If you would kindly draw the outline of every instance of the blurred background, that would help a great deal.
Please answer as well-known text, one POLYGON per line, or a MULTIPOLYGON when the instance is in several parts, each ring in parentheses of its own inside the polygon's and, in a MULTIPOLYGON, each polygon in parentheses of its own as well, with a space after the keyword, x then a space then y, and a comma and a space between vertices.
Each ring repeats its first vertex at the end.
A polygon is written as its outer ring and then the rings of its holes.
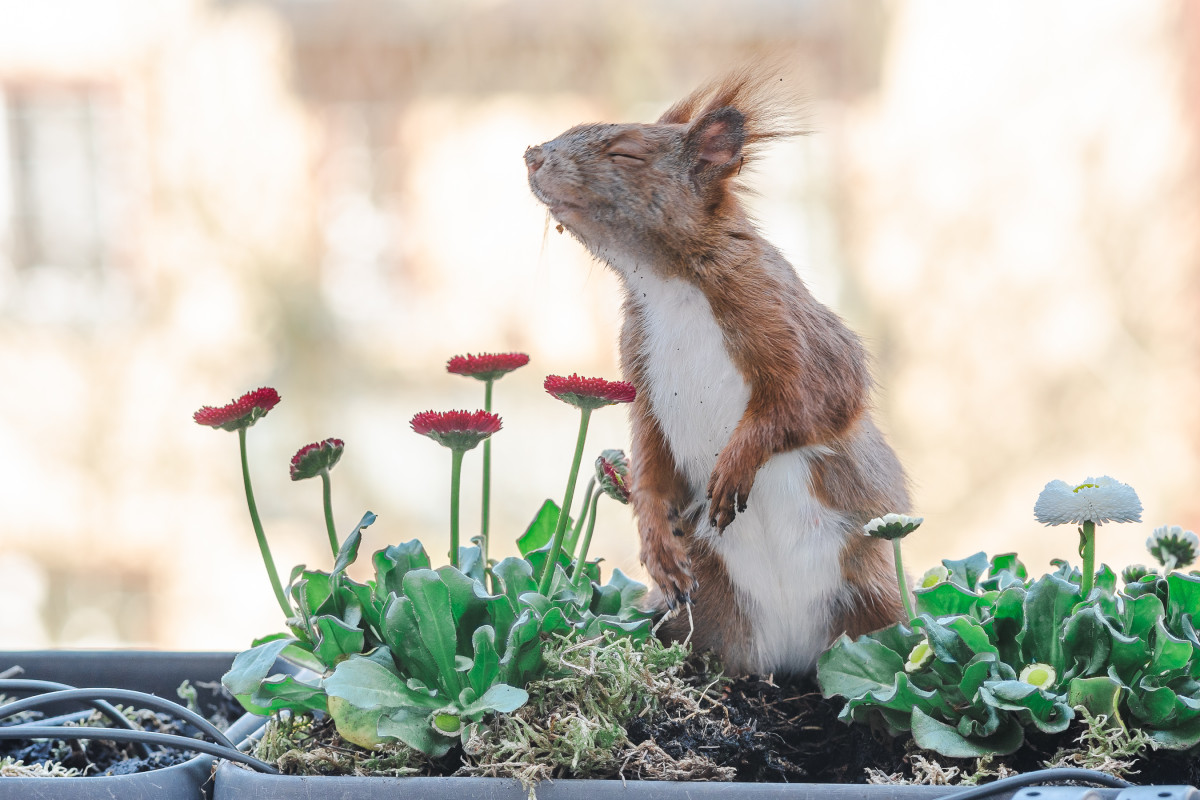
MULTIPOLYGON (((905 542, 914 575, 943 558, 1017 550, 1039 572, 1054 557, 1077 558, 1074 530, 1038 526, 1031 507, 1046 481, 1107 474, 1134 485, 1145 504, 1144 524, 1103 526, 1098 557, 1116 566, 1147 559, 1141 544, 1156 524, 1200 528, 1200 161, 1200 7, 1188 2, 1080 1, 670 0, 0 0, 0 647, 136 645, 236 649, 281 626, 245 511, 235 435, 196 426, 190 414, 268 384, 284 401, 248 433, 255 489, 278 564, 329 567, 318 481, 289 482, 287 462, 299 446, 334 435, 348 443, 333 477, 335 516, 346 533, 368 508, 380 516, 364 537, 363 553, 419 536, 437 561, 447 550, 449 453, 407 428, 417 410, 482 407, 482 383, 445 373, 446 359, 465 352, 527 351, 533 362, 497 383, 495 405, 506 425, 494 440, 493 554, 504 556, 545 497, 562 497, 578 415, 540 389, 547 373, 617 377, 618 288, 612 274, 554 228, 527 189, 522 151, 581 121, 650 121, 698 84, 748 60, 782 60, 796 75, 812 135, 776 146, 753 178, 755 215, 816 293, 863 335, 875 361, 877 414, 910 473, 921 530, 905 542)), ((603 501, 594 553, 638 577, 636 535, 628 508, 603 501)), ((624 408, 595 414, 586 455, 629 444, 624 408)), ((478 453, 467 457, 463 515, 468 534, 478 521, 478 453)))

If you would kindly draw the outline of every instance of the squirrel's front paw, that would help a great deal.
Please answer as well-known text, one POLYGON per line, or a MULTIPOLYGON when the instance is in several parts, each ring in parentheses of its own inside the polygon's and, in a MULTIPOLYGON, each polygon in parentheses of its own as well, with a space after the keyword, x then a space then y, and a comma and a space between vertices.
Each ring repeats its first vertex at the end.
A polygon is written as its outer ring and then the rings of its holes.
POLYGON ((707 496, 710 501, 709 520, 719 533, 723 533, 726 527, 731 524, 737 513, 746 511, 748 498, 760 463, 745 451, 728 446, 719 457, 708 484, 707 496))
POLYGON ((691 604, 691 592, 696 591, 697 583, 691 571, 691 564, 683 538, 675 535, 664 537, 656 537, 643 541, 642 561, 651 578, 663 593, 669 608, 673 611, 680 603, 691 604))

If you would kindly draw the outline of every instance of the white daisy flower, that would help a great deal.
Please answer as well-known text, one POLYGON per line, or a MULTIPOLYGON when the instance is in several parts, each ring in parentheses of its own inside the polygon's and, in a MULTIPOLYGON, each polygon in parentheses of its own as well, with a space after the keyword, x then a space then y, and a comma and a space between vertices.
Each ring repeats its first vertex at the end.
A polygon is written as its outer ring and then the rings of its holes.
POLYGON ((1022 670, 1019 676, 1020 681, 1051 692, 1057 677, 1054 669, 1049 665, 1041 663, 1035 663, 1027 666, 1022 670))
POLYGON ((930 588, 940 583, 948 581, 949 577, 949 570, 944 566, 939 565, 933 567, 926 571, 918 582, 918 588, 930 588))
POLYGON ((887 514, 882 517, 870 520, 863 528, 866 535, 876 538, 891 540, 902 538, 918 528, 924 522, 922 517, 912 517, 895 513, 887 514))
POLYGON ((1185 568, 1195 561, 1200 551, 1200 540, 1194 532, 1185 530, 1180 526, 1161 526, 1155 529, 1145 543, 1149 551, 1163 566, 1166 572, 1179 568, 1185 568))
POLYGON ((934 652, 927 638, 923 638, 911 651, 904 668, 907 673, 913 673, 921 669, 933 659, 934 652))
POLYGON ((1060 480, 1055 480, 1048 483, 1039 496, 1034 509, 1035 518, 1043 524, 1050 525, 1116 522, 1141 522, 1142 505, 1134 489, 1130 486, 1107 476, 1097 478, 1089 477, 1083 483, 1073 486, 1060 480))

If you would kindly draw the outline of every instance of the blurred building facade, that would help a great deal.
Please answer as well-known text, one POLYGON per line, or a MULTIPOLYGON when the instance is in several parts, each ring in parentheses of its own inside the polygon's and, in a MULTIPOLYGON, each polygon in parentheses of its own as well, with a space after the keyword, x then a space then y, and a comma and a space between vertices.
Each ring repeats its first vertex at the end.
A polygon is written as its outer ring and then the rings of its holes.
MULTIPOLYGON (((1020 550, 1034 566, 1075 551, 1070 535, 1041 536, 1029 509, 1044 482, 1108 472, 1140 489, 1148 525, 1101 542, 1102 558, 1142 560, 1137 546, 1154 523, 1200 527, 1197 304, 1200 219, 1196 158, 1199 15, 1186 3, 1096 2, 1082 18, 1075 3, 963 4, 756 0, 730 14, 728 3, 360 0, 132 0, 0 3, 0 434, 8 447, 0 478, 0 646, 132 643, 232 649, 279 627, 243 507, 234 436, 192 425, 190 412, 267 383, 285 400, 249 433, 256 492, 279 564, 325 564, 318 490, 287 481, 286 461, 299 445, 333 435, 348 442, 333 481, 338 522, 348 529, 367 507, 381 515, 363 548, 419 537, 436 558, 444 546, 449 458, 406 428, 414 411, 482 405, 479 384, 444 374, 445 359, 459 352, 526 350, 534 362, 496 386, 505 429, 495 440, 494 549, 502 557, 542 499, 562 492, 576 417, 540 391, 546 373, 616 376, 617 283, 570 239, 556 234, 526 188, 522 150, 584 120, 649 120, 697 83, 754 58, 781 61, 802 80, 812 135, 777 148, 755 177, 757 217, 818 294, 866 336, 880 386, 877 401, 928 522, 912 543, 916 568, 978 550, 1020 550)), ((608 504, 594 549, 637 574, 636 538, 627 509, 608 504)), ((588 449, 628 445, 622 411, 596 414, 588 449)))

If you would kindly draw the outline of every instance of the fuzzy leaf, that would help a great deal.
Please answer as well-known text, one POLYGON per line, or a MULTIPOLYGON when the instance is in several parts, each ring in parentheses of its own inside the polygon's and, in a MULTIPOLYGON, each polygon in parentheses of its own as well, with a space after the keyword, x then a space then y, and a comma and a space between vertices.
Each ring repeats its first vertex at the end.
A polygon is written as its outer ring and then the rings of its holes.
POLYGON ((960 586, 969 592, 974 592, 978 585, 980 578, 989 567, 989 561, 985 553, 979 552, 960 560, 943 559, 942 563, 950 573, 950 582, 960 586))
POLYGON ((368 511, 364 515, 354 530, 343 542, 336 558, 332 574, 335 578, 343 573, 347 567, 355 561, 361 543, 362 531, 376 521, 376 515, 368 511))
POLYGON ((1077 587, 1069 581, 1057 575, 1050 574, 1044 576, 1029 586, 1026 592, 1023 627, 1018 639, 1022 649, 1025 663, 1042 663, 1051 665, 1059 675, 1064 674, 1064 653, 1060 633, 1063 622, 1072 608, 1080 599, 1077 587))
POLYGON ((1074 712, 1071 707, 1026 682, 1009 680, 1011 681, 988 681, 980 689, 980 697, 987 703, 998 709, 1014 712, 1023 724, 1032 724, 1040 730, 1047 733, 1059 733, 1066 730, 1074 716, 1074 712))
POLYGON ((1001 725, 993 736, 980 740, 966 738, 955 728, 938 721, 915 707, 912 713, 912 735, 918 746, 935 751, 944 756, 955 758, 981 757, 988 755, 1006 755, 1016 751, 1024 741, 1023 731, 1019 723, 1011 717, 1001 725))
POLYGON ((915 614, 926 614, 936 617, 942 617, 961 614, 969 614, 980 602, 979 596, 955 583, 941 582, 930 588, 916 589, 912 592, 915 602, 915 614))
POLYGON ((528 700, 529 695, 525 690, 507 684, 499 683, 493 685, 475 701, 462 709, 462 715, 476 719, 483 714, 491 711, 510 713, 524 705, 528 700))
POLYGON ((1107 676, 1099 676, 1088 678, 1075 678, 1070 681, 1068 689, 1068 704, 1073 707, 1082 705, 1092 715, 1104 715, 1110 720, 1119 720, 1119 705, 1123 684, 1119 681, 1107 676))
POLYGON ((339 618, 326 615, 312 621, 317 634, 312 651, 326 668, 331 669, 351 655, 360 653, 363 649, 365 640, 364 634, 361 629, 347 625, 339 618))
POLYGON ((390 546, 375 553, 373 559, 375 570, 376 592, 385 602, 389 594, 402 595, 402 583, 404 575, 412 569, 429 569, 430 561, 419 540, 412 540, 405 543, 390 546))
POLYGON ((890 689, 894 685, 897 674, 903 673, 907 654, 903 656, 873 638, 863 637, 853 640, 844 634, 826 651, 819 657, 817 667, 817 680, 825 698, 840 696, 849 699, 863 696, 870 692, 890 689))
MULTIPOLYGON (((550 541, 556 528, 560 512, 560 508, 553 500, 547 499, 540 508, 525 531, 517 540, 518 549, 522 556, 526 557, 532 552, 547 545, 550 541)), ((572 527, 568 518, 568 530, 572 527)))
POLYGON ((329 696, 328 701, 328 712, 333 721, 338 732, 347 741, 369 750, 384 741, 378 734, 378 723, 383 712, 381 708, 369 709, 362 709, 337 696, 329 696))
POLYGON ((491 626, 485 625, 475 629, 473 635, 474 659, 468 674, 468 682, 477 695, 481 695, 498 680, 500 672, 499 656, 495 647, 495 632, 491 626))
POLYGON ((538 587, 531 564, 524 559, 510 557, 498 562, 493 569, 493 576, 499 580, 504 594, 508 599, 515 615, 521 608, 519 600, 520 596, 528 592, 536 592, 538 587))
POLYGON ((232 694, 240 699, 244 697, 249 698, 257 689, 260 683, 273 671, 277 659, 284 649, 298 640, 288 637, 267 641, 235 656, 230 669, 222 678, 222 685, 232 694))
POLYGON ((437 663, 422 637, 412 602, 407 596, 393 594, 384 612, 382 623, 384 640, 394 657, 396 662, 408 674, 428 685, 437 686, 439 668, 437 663))
POLYGON ((486 576, 486 566, 483 562, 482 551, 479 546, 460 546, 459 550, 458 569, 463 573, 474 580, 484 583, 486 576))
POLYGON ((446 699, 436 694, 412 689, 402 678, 373 659, 362 657, 352 657, 338 665, 334 672, 324 680, 325 692, 332 697, 340 697, 357 708, 368 709, 411 707, 434 709, 445 705, 446 699))
POLYGON ((445 690, 448 697, 457 697, 462 688, 456 668, 457 636, 449 590, 438 573, 431 570, 412 570, 403 579, 404 593, 412 602, 421 639, 433 657, 438 669, 438 685, 445 690))
POLYGON ((427 711, 420 711, 409 708, 400 708, 381 715, 378 724, 378 735, 397 739, 407 745, 432 757, 439 757, 448 752, 453 742, 450 738, 435 733, 431 724, 431 714, 427 711))

